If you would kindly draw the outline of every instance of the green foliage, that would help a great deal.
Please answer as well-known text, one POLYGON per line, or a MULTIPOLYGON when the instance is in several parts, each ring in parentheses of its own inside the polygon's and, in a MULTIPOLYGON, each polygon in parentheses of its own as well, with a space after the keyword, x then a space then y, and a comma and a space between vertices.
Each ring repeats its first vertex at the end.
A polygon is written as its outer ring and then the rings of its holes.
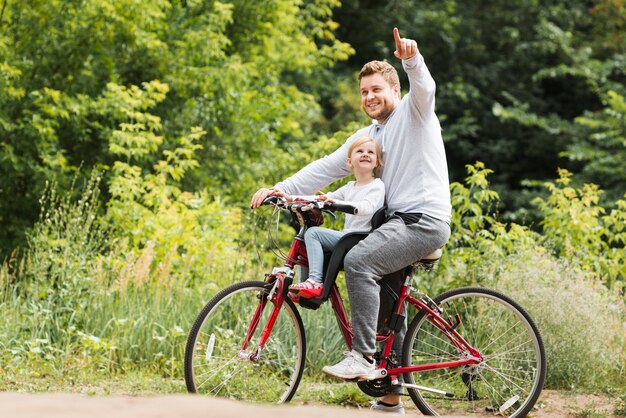
POLYGON ((513 121, 529 129, 540 129, 546 136, 545 141, 561 143, 558 156, 567 158, 570 168, 577 171, 582 182, 600 184, 605 191, 609 202, 614 202, 622 197, 626 173, 623 167, 626 126, 624 122, 625 109, 623 96, 626 92, 624 82, 624 43, 607 44, 605 36, 620 36, 620 26, 623 34, 623 21, 618 17, 608 15, 607 10, 623 7, 610 1, 598 1, 596 6, 582 18, 593 21, 593 33, 586 37, 578 35, 575 31, 549 20, 543 21, 539 27, 543 48, 559 56, 559 62, 535 71, 532 81, 553 89, 558 86, 567 86, 571 93, 561 93, 559 100, 569 99, 570 104, 541 106, 520 96, 506 95, 506 100, 509 104, 505 107, 496 102, 493 109, 495 115, 504 121, 513 121), (602 33, 598 28, 608 26, 615 29, 610 33, 602 33), (578 101, 584 106, 572 106, 578 101))
POLYGON ((62 333, 69 327, 75 324, 75 312, 85 310, 92 284, 99 270, 98 254, 106 248, 108 229, 100 223, 98 216, 98 190, 99 174, 94 173, 84 187, 79 199, 75 201, 66 196, 62 197, 57 195, 54 186, 50 186, 42 198, 40 219, 28 237, 29 249, 25 255, 23 273, 19 275, 19 287, 26 299, 32 301, 28 308, 33 316, 37 318, 37 331, 47 340, 55 344, 63 339, 62 333))
POLYGON ((618 209, 613 209, 608 216, 599 204, 600 189, 592 184, 578 189, 570 185, 571 174, 562 169, 557 184, 547 183, 549 199, 537 199, 544 221, 542 235, 514 223, 505 224, 497 221, 489 209, 497 204, 497 195, 488 189, 487 176, 492 172, 481 163, 467 167, 466 185, 455 183, 451 186, 453 203, 452 237, 444 249, 444 256, 434 279, 427 274, 416 278, 417 285, 433 295, 454 286, 477 284, 503 291, 523 306, 536 321, 543 336, 548 356, 548 387, 556 388, 581 387, 608 387, 623 380, 626 372, 623 367, 626 352, 623 325, 626 320, 626 305, 623 297, 624 273, 624 201, 618 201, 618 209))
POLYGON ((451 199, 453 207, 451 225, 452 234, 445 248, 446 255, 440 263, 439 272, 440 278, 433 282, 426 278, 420 279, 419 283, 431 293, 439 293, 453 286, 474 285, 482 279, 477 276, 486 262, 503 259, 522 248, 535 246, 538 236, 524 226, 513 223, 508 224, 498 221, 496 216, 499 199, 498 193, 489 188, 488 177, 493 171, 485 167, 484 163, 476 161, 475 165, 466 165, 468 175, 465 180, 465 184, 455 182, 451 184, 451 199))
MULTIPOLYGON (((94 174, 76 201, 69 194, 61 198, 52 186, 42 199, 42 215, 29 237, 29 250, 17 266, 6 264, 0 271, 0 307, 5 314, 0 321, 4 362, 10 370, 31 368, 31 375, 77 373, 87 370, 104 373, 126 372, 141 367, 168 376, 179 376, 186 333, 183 326, 192 322, 205 300, 197 295, 209 295, 230 282, 247 258, 238 253, 236 243, 238 219, 235 210, 228 210, 202 196, 180 193, 176 202, 151 202, 149 206, 140 204, 151 194, 160 197, 173 187, 165 181, 161 185, 154 182, 158 175, 139 179, 139 186, 149 185, 148 192, 136 196, 139 201, 126 200, 127 212, 141 210, 145 217, 131 230, 125 231, 126 224, 118 225, 111 221, 115 215, 98 215, 98 175, 94 174), (130 237, 144 243, 141 247, 132 244, 130 237)), ((163 173, 171 172, 165 168, 172 160, 159 163, 163 173)))
MULTIPOLYGON (((143 252, 150 260, 149 267, 152 275, 164 280, 175 280, 178 275, 190 275, 195 281, 214 271, 206 268, 211 259, 206 254, 218 250, 223 257, 229 244, 236 240, 239 221, 239 210, 221 207, 219 200, 213 200, 205 193, 193 193, 182 190, 180 183, 189 172, 199 166, 196 154, 203 147, 198 143, 206 133, 197 128, 174 141, 168 139, 171 149, 161 149, 165 139, 161 134, 162 126, 160 117, 145 112, 166 98, 167 86, 157 82, 145 84, 143 89, 136 88, 126 89, 111 84, 104 100, 118 105, 112 107, 112 111, 121 113, 119 129, 113 130, 110 137, 109 151, 120 158, 112 166, 109 184, 110 197, 107 210, 107 220, 113 226, 117 237, 128 242, 129 250, 136 254, 143 252), (140 163, 154 159, 160 152, 162 157, 151 169, 143 168, 140 163), (120 109, 119 103, 127 104, 120 109)), ((223 258, 222 263, 235 260, 230 258, 223 258)))
POLYGON ((584 115, 576 118, 575 123, 579 126, 581 125, 587 129, 576 130, 573 142, 564 153, 570 160, 583 162, 584 166, 580 174, 585 179, 601 181, 603 187, 611 192, 610 200, 615 201, 623 191, 623 186, 626 182, 626 171, 622 163, 626 160, 626 104, 623 91, 621 95, 611 89, 601 95, 604 108, 596 112, 586 111, 584 115))
POLYGON ((545 240, 559 257, 577 261, 582 268, 594 274, 610 288, 624 285, 626 274, 625 234, 624 229, 626 217, 626 200, 617 201, 617 207, 607 215, 605 209, 599 205, 601 191, 597 185, 586 184, 581 188, 575 188, 570 185, 572 174, 564 170, 559 170, 559 177, 555 183, 545 183, 550 195, 547 199, 537 198, 535 202, 543 214, 543 227, 545 240))
POLYGON ((24 232, 36 219, 36 202, 46 180, 53 180, 66 191, 74 174, 81 169, 102 168, 108 182, 108 168, 133 156, 135 166, 150 170, 159 146, 168 151, 179 148, 178 142, 197 126, 206 134, 203 148, 195 151, 203 163, 187 168, 186 190, 206 190, 209 196, 234 197, 238 202, 266 177, 267 166, 289 166, 291 147, 316 136, 311 127, 321 117, 316 98, 305 92, 316 80, 315 73, 328 68, 354 51, 334 36, 336 25, 331 18, 333 8, 339 5, 338 0, 286 1, 183 2, 122 0, 104 2, 92 0, 76 3, 53 0, 33 3, 5 2, 0 20, 0 140, 3 153, 0 162, 0 221, 7 234, 0 238, 0 246, 6 250, 21 242, 24 232), (137 153, 140 148, 145 153, 141 159, 137 153), (146 140, 153 147, 143 147, 146 140))

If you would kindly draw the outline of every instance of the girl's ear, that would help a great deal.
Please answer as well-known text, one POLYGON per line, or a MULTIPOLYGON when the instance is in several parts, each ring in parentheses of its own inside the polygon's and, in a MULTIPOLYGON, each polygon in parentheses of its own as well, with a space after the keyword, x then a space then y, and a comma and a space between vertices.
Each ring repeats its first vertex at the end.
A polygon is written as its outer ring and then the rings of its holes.
POLYGON ((352 169, 353 167, 351 162, 351 158, 349 157, 347 157, 346 163, 349 168, 352 169))

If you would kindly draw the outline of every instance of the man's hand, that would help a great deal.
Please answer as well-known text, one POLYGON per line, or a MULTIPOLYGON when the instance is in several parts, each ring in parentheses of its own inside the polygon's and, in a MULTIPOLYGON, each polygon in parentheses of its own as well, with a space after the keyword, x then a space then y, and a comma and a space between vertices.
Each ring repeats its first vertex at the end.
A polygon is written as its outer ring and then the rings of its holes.
POLYGON ((261 188, 254 194, 252 198, 249 206, 253 209, 257 208, 262 205, 263 201, 270 196, 278 195, 283 192, 275 188, 261 188))
POLYGON ((394 28, 393 31, 396 49, 394 55, 398 58, 404 60, 408 59, 417 55, 418 50, 416 41, 411 39, 400 38, 399 32, 397 28, 394 28))

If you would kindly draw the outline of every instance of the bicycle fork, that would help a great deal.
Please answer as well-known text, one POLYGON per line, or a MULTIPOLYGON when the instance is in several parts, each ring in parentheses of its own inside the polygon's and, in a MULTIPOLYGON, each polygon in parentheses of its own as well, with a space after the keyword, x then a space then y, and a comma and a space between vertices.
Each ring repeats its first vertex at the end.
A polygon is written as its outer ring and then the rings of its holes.
POLYGON ((242 346, 236 357, 241 360, 247 360, 253 362, 258 362, 280 312, 284 301, 284 294, 285 282, 293 280, 294 271, 290 269, 276 269, 268 276, 272 278, 267 283, 272 285, 268 293, 262 292, 258 292, 259 303, 254 314, 242 346), (272 311, 264 327, 256 350, 252 351, 247 350, 249 344, 259 324, 262 315, 269 300, 273 305, 272 311))

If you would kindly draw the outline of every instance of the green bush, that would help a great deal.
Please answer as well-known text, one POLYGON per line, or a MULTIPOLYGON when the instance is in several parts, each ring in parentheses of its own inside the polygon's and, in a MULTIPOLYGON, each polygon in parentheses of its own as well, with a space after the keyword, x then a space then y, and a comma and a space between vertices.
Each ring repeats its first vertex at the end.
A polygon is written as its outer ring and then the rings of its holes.
POLYGON ((548 386, 558 388, 580 387, 587 388, 603 385, 619 384, 624 381, 626 358, 626 310, 623 292, 624 280, 624 220, 626 216, 624 200, 608 213, 599 204, 600 189, 590 184, 576 189, 569 184, 570 174, 562 170, 556 183, 545 183, 551 195, 545 200, 536 200, 544 218, 542 235, 521 225, 499 223, 495 217, 498 195, 489 191, 487 177, 492 172, 479 163, 468 167, 467 184, 453 183, 452 188, 453 213, 452 236, 446 247, 436 275, 422 275, 416 278, 417 285, 432 295, 454 286, 477 285, 492 287, 512 296, 534 317, 544 337, 548 358, 548 386))

